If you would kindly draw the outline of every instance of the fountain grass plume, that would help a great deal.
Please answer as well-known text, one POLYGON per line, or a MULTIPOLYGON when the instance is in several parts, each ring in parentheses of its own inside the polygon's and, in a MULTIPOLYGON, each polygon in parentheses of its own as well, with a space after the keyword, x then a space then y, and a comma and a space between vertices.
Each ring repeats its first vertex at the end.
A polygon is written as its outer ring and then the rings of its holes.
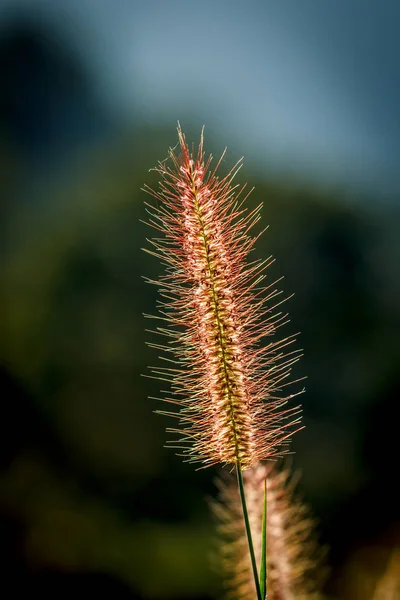
POLYGON ((234 180, 241 166, 241 160, 225 176, 218 175, 225 152, 212 169, 212 155, 205 155, 203 131, 197 149, 189 148, 182 130, 178 125, 178 150, 170 149, 168 159, 159 163, 155 170, 161 175, 158 189, 144 188, 155 200, 146 204, 148 223, 157 233, 157 237, 148 240, 149 246, 146 251, 158 258, 166 269, 157 280, 146 280, 158 286, 160 297, 157 316, 145 315, 160 322, 154 333, 164 338, 164 343, 149 343, 161 352, 162 366, 151 368, 153 376, 169 384, 162 400, 179 409, 156 411, 177 419, 177 426, 167 430, 177 436, 169 444, 178 449, 186 460, 206 466, 220 464, 236 466, 240 470, 287 452, 290 436, 300 425, 300 410, 298 406, 288 408, 287 403, 294 395, 285 395, 284 390, 289 381, 291 367, 299 359, 299 352, 291 349, 295 336, 279 338, 275 335, 279 327, 287 322, 287 315, 280 311, 280 293, 274 282, 264 286, 265 272, 273 259, 251 259, 251 253, 262 232, 253 235, 253 229, 260 220, 262 204, 251 210, 246 207, 246 187, 235 184, 234 180))

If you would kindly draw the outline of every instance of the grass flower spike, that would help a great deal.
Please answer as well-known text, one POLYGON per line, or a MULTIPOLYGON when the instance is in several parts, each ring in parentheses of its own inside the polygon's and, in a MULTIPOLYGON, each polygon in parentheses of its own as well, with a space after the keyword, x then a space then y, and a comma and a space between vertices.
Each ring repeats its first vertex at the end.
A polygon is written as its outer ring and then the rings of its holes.
POLYGON ((397 548, 393 550, 388 562, 387 568, 378 582, 373 596, 373 600, 400 600, 400 549, 397 548))
POLYGON ((148 280, 159 287, 160 297, 158 318, 164 324, 154 332, 167 338, 165 344, 149 344, 160 350, 167 366, 152 369, 154 377, 169 381, 170 387, 162 400, 180 407, 178 412, 158 411, 178 419, 178 426, 168 430, 178 434, 178 439, 170 443, 182 450, 189 461, 200 462, 205 466, 219 463, 235 465, 242 469, 285 452, 290 433, 300 420, 298 408, 286 408, 288 397, 281 395, 292 365, 298 358, 298 352, 286 353, 286 349, 293 341, 293 337, 278 340, 273 337, 278 326, 286 322, 286 315, 275 312, 274 299, 279 295, 274 283, 266 288, 260 287, 271 259, 250 261, 249 256, 259 235, 252 235, 252 229, 260 219, 261 205, 253 210, 246 210, 244 188, 233 184, 240 162, 225 176, 219 177, 217 172, 222 160, 211 170, 211 156, 206 157, 203 148, 203 133, 197 151, 190 150, 179 126, 179 151, 169 150, 169 161, 160 162, 156 170, 162 177, 157 191, 145 188, 157 201, 147 205, 149 224, 162 235, 149 241, 152 247, 147 251, 159 258, 166 268, 158 281, 148 280))

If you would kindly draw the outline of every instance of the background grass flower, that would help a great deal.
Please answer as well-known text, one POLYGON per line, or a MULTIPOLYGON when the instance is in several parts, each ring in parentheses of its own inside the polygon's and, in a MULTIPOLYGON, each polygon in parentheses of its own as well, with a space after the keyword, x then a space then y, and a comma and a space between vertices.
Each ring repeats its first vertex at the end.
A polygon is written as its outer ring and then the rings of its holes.
MULTIPOLYGON (((244 484, 246 495, 248 514, 253 534, 254 546, 257 564, 261 558, 262 520, 265 485, 267 502, 266 509, 267 584, 268 600, 319 600, 321 596, 319 591, 325 574, 323 563, 324 552, 319 547, 315 531, 315 523, 306 505, 297 498, 295 492, 295 480, 291 475, 289 469, 279 470, 273 462, 247 469, 244 475, 244 484)), ((219 536, 219 555, 225 579, 226 596, 238 600, 254 600, 256 593, 243 518, 241 501, 234 477, 226 476, 217 480, 219 491, 218 501, 212 501, 211 505, 217 521, 217 529, 219 536)))

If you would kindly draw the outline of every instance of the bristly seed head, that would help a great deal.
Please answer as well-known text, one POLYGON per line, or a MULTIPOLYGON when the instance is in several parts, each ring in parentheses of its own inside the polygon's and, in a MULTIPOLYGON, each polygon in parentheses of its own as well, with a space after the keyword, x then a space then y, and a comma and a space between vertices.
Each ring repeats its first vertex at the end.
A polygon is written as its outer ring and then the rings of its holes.
POLYGON ((286 315, 272 313, 275 307, 268 305, 279 293, 271 286, 259 288, 271 259, 249 262, 247 258, 259 236, 251 236, 250 231, 260 218, 261 205, 249 212, 243 205, 247 197, 233 182, 241 163, 220 179, 217 173, 222 157, 214 170, 210 171, 211 155, 206 158, 203 149, 203 133, 196 153, 190 151, 180 127, 178 127, 180 153, 169 150, 170 166, 161 161, 156 169, 161 176, 159 191, 143 188, 158 201, 155 205, 146 205, 150 215, 149 224, 163 235, 149 241, 153 249, 145 250, 158 257, 167 268, 158 281, 147 280, 160 287, 159 315, 155 317, 164 321, 165 325, 154 332, 168 337, 166 345, 153 344, 174 367, 153 368, 153 375, 171 383, 164 401, 180 406, 179 412, 159 411, 179 419, 179 427, 168 430, 184 436, 172 443, 183 451, 190 461, 201 462, 205 466, 219 463, 236 465, 243 469, 263 459, 277 456, 285 452, 290 432, 300 419, 298 407, 291 409, 283 408, 289 398, 278 395, 285 384, 292 365, 300 357, 296 351, 286 355, 284 349, 294 341, 293 336, 260 346, 261 339, 270 337, 286 319, 286 315))

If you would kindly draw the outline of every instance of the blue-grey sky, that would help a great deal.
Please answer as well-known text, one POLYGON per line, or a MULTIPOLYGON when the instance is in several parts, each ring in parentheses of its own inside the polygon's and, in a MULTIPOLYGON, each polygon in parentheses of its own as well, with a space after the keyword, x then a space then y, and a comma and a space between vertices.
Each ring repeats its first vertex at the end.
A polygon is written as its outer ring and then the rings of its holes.
POLYGON ((335 182, 358 186, 387 193, 400 188, 398 163, 400 156, 400 35, 400 4, 398 0, 233 0, 192 2, 177 0, 4 0, 0 3, 3 25, 7 13, 28 7, 69 42, 93 71, 95 84, 103 103, 124 118, 134 117, 150 123, 160 121, 171 124, 171 135, 177 119, 206 123, 208 134, 221 145, 228 144, 263 168, 272 166, 335 182))

